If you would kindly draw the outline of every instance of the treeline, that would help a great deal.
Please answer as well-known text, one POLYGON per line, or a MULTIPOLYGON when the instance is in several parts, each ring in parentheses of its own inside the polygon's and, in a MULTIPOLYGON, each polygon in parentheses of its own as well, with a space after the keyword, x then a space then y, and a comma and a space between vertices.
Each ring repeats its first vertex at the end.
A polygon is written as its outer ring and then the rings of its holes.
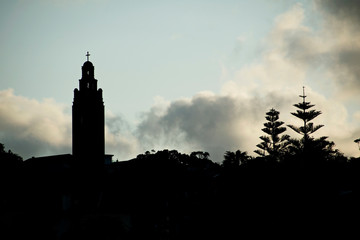
POLYGON ((268 236, 288 236, 289 231, 296 236, 306 236, 310 234, 329 234, 340 231, 345 233, 351 229, 355 205, 353 200, 354 180, 359 159, 337 158, 312 165, 304 163, 303 155, 279 161, 271 157, 251 157, 239 150, 235 152, 226 152, 222 163, 212 162, 208 153, 199 151, 188 154, 181 153, 175 150, 147 151, 128 161, 116 162, 107 166, 95 175, 81 174, 67 162, 61 166, 36 167, 36 163, 13 166, 12 179, 2 179, 3 194, 0 209, 2 214, 1 220, 4 233, 20 237, 36 236, 41 239, 142 239, 146 237, 157 239, 192 239, 196 238, 229 239, 248 235, 261 236, 265 231, 268 236))
POLYGON ((130 161, 115 163, 108 180, 110 195, 104 194, 104 212, 116 211, 134 216, 134 233, 153 237, 166 236, 170 239, 186 239, 190 236, 205 237, 216 237, 220 239, 228 239, 250 233, 257 237, 266 231, 269 236, 273 234, 279 236, 291 231, 298 236, 323 232, 324 235, 338 231, 346 231, 350 228, 354 211, 353 196, 353 167, 357 160, 338 159, 324 162, 313 167, 308 164, 305 168, 300 159, 277 161, 270 158, 262 157, 253 158, 240 151, 226 153, 221 164, 212 162, 206 152, 194 152, 190 154, 179 153, 175 150, 165 150, 156 152, 147 152, 130 161), (117 206, 108 210, 106 206, 117 206), (119 191, 110 191, 116 187, 119 191))

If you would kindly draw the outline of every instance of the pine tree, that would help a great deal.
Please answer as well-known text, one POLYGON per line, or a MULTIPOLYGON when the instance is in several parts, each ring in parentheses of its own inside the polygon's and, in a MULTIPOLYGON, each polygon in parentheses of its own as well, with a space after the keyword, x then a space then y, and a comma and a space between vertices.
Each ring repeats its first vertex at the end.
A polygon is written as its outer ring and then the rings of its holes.
POLYGON ((286 127, 281 126, 285 123, 279 120, 279 112, 272 108, 268 113, 267 111, 265 118, 268 122, 264 123, 265 128, 262 129, 263 132, 270 136, 262 136, 259 138, 263 141, 256 146, 261 149, 253 151, 261 156, 265 156, 267 154, 277 160, 279 160, 279 158, 286 150, 288 144, 289 144, 288 140, 290 139, 289 135, 279 135, 286 131, 286 127))
MULTIPOLYGON (((302 151, 306 151, 308 146, 307 145, 312 141, 314 141, 313 137, 310 135, 318 130, 325 125, 314 125, 311 121, 321 114, 321 111, 311 110, 309 109, 311 108, 315 106, 315 105, 305 101, 306 97, 305 92, 305 87, 303 87, 303 95, 298 96, 303 99, 303 102, 292 105, 299 109, 300 110, 296 110, 296 112, 294 112, 290 113, 303 121, 303 126, 299 127, 292 125, 286 125, 289 127, 293 130, 299 134, 303 136, 299 145, 298 143, 297 146, 302 148, 302 151)), ((328 137, 321 137, 322 141, 323 141, 328 137)))
POLYGON ((315 139, 311 134, 312 134, 324 126, 325 125, 314 125, 311 121, 321 114, 321 111, 311 110, 310 109, 315 106, 309 102, 305 101, 306 97, 304 87, 303 88, 303 95, 299 96, 304 99, 302 103, 294 104, 299 110, 291 114, 295 116, 303 121, 303 126, 299 127, 292 125, 286 125, 295 131, 303 136, 300 140, 294 139, 289 139, 290 144, 289 147, 289 152, 293 155, 299 154, 307 159, 317 160, 318 164, 322 161, 335 160, 339 160, 345 159, 343 155, 338 149, 334 149, 335 143, 327 140, 328 136, 324 136, 315 139))

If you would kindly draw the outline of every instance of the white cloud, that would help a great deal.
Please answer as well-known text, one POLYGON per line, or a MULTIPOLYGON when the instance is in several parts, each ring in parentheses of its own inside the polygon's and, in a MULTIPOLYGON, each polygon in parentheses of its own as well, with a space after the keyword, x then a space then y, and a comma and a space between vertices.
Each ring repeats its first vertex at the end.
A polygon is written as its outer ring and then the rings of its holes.
MULTIPOLYGON (((45 99, 41 101, 26 98, 26 97, 15 95, 13 89, 8 89, 0 91, 0 142, 5 144, 6 147, 26 159, 35 156, 41 156, 67 153, 71 153, 72 140, 71 117, 71 106, 67 106, 56 102, 52 99, 45 99)), ((120 160, 125 160, 138 155, 138 146, 137 139, 133 136, 127 123, 122 117, 114 115, 110 111, 106 111, 106 118, 105 134, 106 138, 106 152, 112 154, 120 160)))
POLYGON ((299 26, 302 30, 307 29, 305 26, 301 26, 304 19, 304 10, 301 4, 297 3, 288 11, 276 17, 275 22, 276 29, 279 29, 283 31, 294 30, 299 30, 299 26))
POLYGON ((15 95, 12 89, 0 91, 0 129, 2 141, 5 145, 17 152, 25 158, 34 156, 40 153, 48 153, 54 151, 69 151, 71 144, 71 117, 66 106, 57 103, 52 99, 46 99, 39 101, 15 95))

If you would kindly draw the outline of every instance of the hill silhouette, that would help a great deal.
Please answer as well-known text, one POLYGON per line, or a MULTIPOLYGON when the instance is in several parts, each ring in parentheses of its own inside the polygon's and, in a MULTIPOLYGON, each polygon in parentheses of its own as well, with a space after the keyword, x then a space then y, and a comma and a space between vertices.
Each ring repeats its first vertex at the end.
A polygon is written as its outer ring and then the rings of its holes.
POLYGON ((17 239, 33 237, 40 239, 191 239, 199 238, 226 239, 240 238, 249 234, 254 237, 265 233, 269 236, 281 236, 290 233, 294 236, 340 232, 347 233, 350 229, 355 207, 353 200, 353 184, 354 170, 360 159, 340 158, 312 166, 302 164, 304 160, 300 155, 280 162, 264 157, 252 158, 239 151, 242 161, 230 161, 231 152, 227 152, 223 164, 213 163, 206 152, 194 152, 190 155, 181 153, 175 150, 142 153, 132 160, 105 165, 101 171, 93 172, 80 170, 73 162, 72 155, 61 155, 20 161, 16 154, 1 151, 1 162, 2 176, 1 219, 2 239, 17 239), (4 155, 13 157, 10 162, 4 155))

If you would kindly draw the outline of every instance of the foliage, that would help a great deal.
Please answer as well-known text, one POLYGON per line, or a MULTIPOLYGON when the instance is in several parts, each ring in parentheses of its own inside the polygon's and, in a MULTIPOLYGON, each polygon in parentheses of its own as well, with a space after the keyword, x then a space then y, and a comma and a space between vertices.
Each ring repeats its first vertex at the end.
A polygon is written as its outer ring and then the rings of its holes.
POLYGON ((11 150, 5 151, 5 147, 4 144, 0 143, 0 163, 2 167, 2 169, 6 169, 18 167, 22 162, 22 158, 18 155, 12 152, 11 150))
POLYGON ((181 166, 185 167, 202 168, 202 167, 206 168, 206 166, 214 164, 209 158, 210 156, 209 152, 197 151, 192 152, 190 155, 180 153, 176 150, 171 150, 163 149, 165 150, 155 152, 154 150, 150 151, 147 151, 143 154, 138 155, 135 160, 140 161, 144 161, 153 163, 157 162, 158 166, 164 165, 169 166, 169 164, 181 166))
POLYGON ((353 141, 358 144, 359 149, 360 151, 360 138, 357 139, 353 141))
POLYGON ((252 157, 248 156, 247 152, 242 152, 239 150, 235 151, 237 152, 227 151, 226 151, 224 155, 224 159, 222 163, 223 167, 236 167, 247 163, 251 158, 252 157))
POLYGON ((324 126, 325 125, 314 125, 311 121, 321 114, 321 111, 312 110, 308 110, 311 108, 315 106, 315 105, 305 101, 306 97, 304 92, 303 91, 303 95, 298 96, 304 99, 302 103, 299 103, 292 105, 299 109, 294 112, 290 113, 303 121, 303 126, 298 127, 293 125, 286 125, 289 127, 293 130, 299 134, 303 135, 304 142, 305 142, 312 137, 309 135, 315 132, 324 126))
POLYGON ((279 121, 279 112, 272 108, 268 113, 267 111, 265 118, 268 122, 264 123, 265 128, 261 130, 270 136, 262 136, 259 138, 263 141, 256 146, 261 149, 253 151, 263 157, 266 157, 266 153, 271 157, 277 160, 279 159, 281 155, 285 152, 289 143, 288 141, 290 137, 289 135, 279 135, 286 131, 286 127, 281 127, 284 123, 283 121, 279 121))
POLYGON ((298 111, 290 113, 303 121, 303 126, 298 127, 293 125, 286 125, 293 130, 304 137, 300 139, 289 139, 289 153, 294 156, 294 155, 305 157, 306 159, 321 160, 329 160, 343 157, 343 154, 338 151, 340 150, 334 149, 335 143, 327 140, 328 136, 324 136, 319 138, 315 138, 310 135, 315 132, 325 125, 314 125, 311 121, 321 114, 321 111, 313 110, 309 110, 316 105, 305 101, 306 98, 304 90, 302 95, 298 96, 303 98, 303 102, 292 105, 299 109, 298 111))

